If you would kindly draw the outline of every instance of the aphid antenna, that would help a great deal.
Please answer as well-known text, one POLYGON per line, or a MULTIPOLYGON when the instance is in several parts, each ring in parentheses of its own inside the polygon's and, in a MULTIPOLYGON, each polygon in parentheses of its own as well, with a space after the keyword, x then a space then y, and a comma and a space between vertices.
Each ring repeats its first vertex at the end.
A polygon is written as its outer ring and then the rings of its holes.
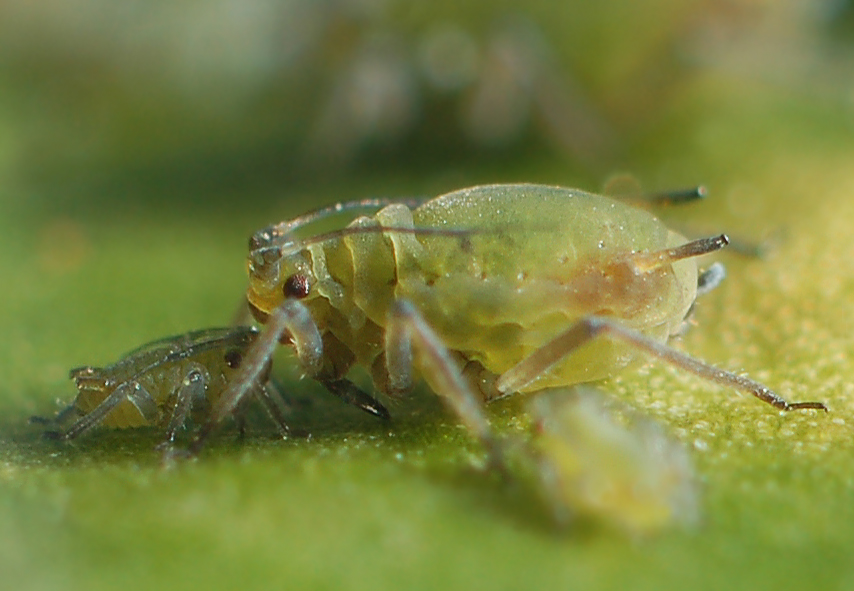
POLYGON ((411 227, 383 226, 350 226, 311 237, 301 242, 301 246, 306 246, 342 238, 351 235, 381 233, 390 233, 409 234, 417 236, 438 236, 460 238, 465 238, 475 233, 484 233, 480 230, 464 229, 442 228, 411 227))
POLYGON ((501 230, 487 230, 440 228, 412 227, 384 226, 350 226, 320 234, 301 240, 294 240, 285 244, 261 246, 252 250, 250 254, 260 261, 268 259, 268 263, 286 256, 299 252, 312 245, 342 238, 348 236, 363 234, 383 234, 390 233, 409 234, 417 236, 433 236, 457 238, 463 241, 474 234, 490 234, 499 233, 501 230))
POLYGON ((343 213, 363 209, 376 209, 395 204, 402 204, 413 209, 424 202, 425 198, 373 198, 368 199, 337 203, 314 210, 294 218, 269 227, 254 234, 250 240, 250 250, 253 251, 270 246, 281 245, 288 243, 290 234, 309 224, 343 213))
POLYGON ((708 254, 724 248, 729 242, 729 238, 724 233, 717 236, 691 241, 677 247, 649 253, 644 252, 632 253, 631 262, 638 273, 647 272, 662 266, 679 260, 708 254))

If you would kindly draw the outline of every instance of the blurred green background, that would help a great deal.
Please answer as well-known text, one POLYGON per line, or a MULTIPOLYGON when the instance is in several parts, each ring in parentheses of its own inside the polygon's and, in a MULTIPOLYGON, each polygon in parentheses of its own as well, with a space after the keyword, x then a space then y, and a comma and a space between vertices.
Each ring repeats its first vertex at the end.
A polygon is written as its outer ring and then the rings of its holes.
MULTIPOLYGON (((5 0, 0 5, 0 356, 0 567, 4 587, 16 589, 257 588, 363 589, 420 588, 742 589, 854 588, 854 464, 850 302, 854 291, 854 5, 848 0, 687 0, 469 3, 378 0, 234 0, 112 3, 101 0, 5 0), (476 471, 482 453, 428 391, 394 407, 395 421, 387 426, 342 405, 300 375, 285 351, 277 358, 276 375, 300 403, 293 422, 312 431, 311 439, 276 442, 262 424, 242 443, 226 428, 197 461, 163 473, 152 450, 157 432, 100 432, 67 447, 44 441, 26 418, 51 413, 74 393, 67 369, 84 364, 107 364, 142 342, 196 328, 227 324, 242 295, 246 240, 253 230, 316 206, 356 197, 433 195, 472 184, 515 181, 552 183, 597 190, 617 172, 630 172, 648 190, 707 183, 709 200, 660 215, 693 234, 721 232, 774 245, 763 259, 720 254, 730 273, 725 284, 698 304, 695 325, 677 347, 763 381, 793 400, 823 400, 832 412, 781 415, 764 405, 656 364, 619 376, 602 387, 662 422, 691 449, 703 490, 701 526, 637 541, 592 520, 558 533, 532 495, 476 471)), ((523 429, 522 400, 495 404, 491 417, 502 429, 523 429)))

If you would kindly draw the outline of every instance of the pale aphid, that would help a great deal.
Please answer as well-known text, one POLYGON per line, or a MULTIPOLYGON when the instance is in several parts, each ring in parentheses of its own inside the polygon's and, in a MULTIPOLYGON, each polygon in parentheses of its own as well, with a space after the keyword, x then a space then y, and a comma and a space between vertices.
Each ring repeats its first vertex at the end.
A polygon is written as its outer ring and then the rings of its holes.
POLYGON ((559 523, 567 523, 576 515, 591 517, 609 523, 634 535, 648 535, 672 526, 687 526, 696 523, 699 513, 698 487, 688 452, 684 445, 668 436, 661 425, 616 403, 605 405, 601 394, 589 388, 551 391, 535 397, 529 404, 535 431, 526 457, 528 468, 559 523))
MULTIPOLYGON (((255 318, 268 327, 247 352, 243 366, 217 403, 191 448, 198 451, 208 435, 252 389, 280 342, 292 343, 303 370, 343 399, 379 417, 389 413, 375 397, 356 388, 346 377, 354 363, 367 368, 378 391, 393 396, 409 389, 414 379, 411 341, 421 352, 415 368, 434 391, 459 410, 475 399, 487 401, 518 392, 531 392, 609 377, 646 353, 720 385, 742 390, 781 410, 827 408, 820 402, 790 403, 759 382, 716 368, 666 346, 667 339, 680 331, 705 276, 698 274, 696 257, 723 248, 729 240, 723 235, 692 241, 669 229, 649 212, 609 198, 574 189, 537 185, 487 185, 456 191, 421 203, 374 200, 336 205, 256 232, 250 241, 248 304, 255 318), (301 237, 303 228, 316 220, 363 207, 382 208, 371 217, 359 217, 340 230, 301 237)), ((475 412, 462 418, 478 437, 487 429, 475 412)))

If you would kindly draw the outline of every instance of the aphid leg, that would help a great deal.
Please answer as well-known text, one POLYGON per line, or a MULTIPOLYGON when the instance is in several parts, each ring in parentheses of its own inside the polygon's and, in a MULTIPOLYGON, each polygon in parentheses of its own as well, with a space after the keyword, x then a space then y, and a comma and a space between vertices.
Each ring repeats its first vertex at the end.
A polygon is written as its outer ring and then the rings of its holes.
POLYGON ((383 419, 390 420, 391 416, 387 409, 378 400, 360 389, 353 383, 349 380, 343 378, 339 379, 319 379, 326 389, 346 403, 355 406, 368 413, 383 419))
POLYGON ((192 410, 193 401, 204 397, 206 382, 204 369, 197 367, 192 367, 187 373, 183 379, 176 395, 176 402, 173 408, 166 430, 164 441, 159 445, 157 449, 168 449, 173 444, 178 432, 185 424, 192 410))
POLYGON ((551 367, 569 355, 580 346, 603 334, 623 341, 664 361, 717 384, 743 391, 781 410, 808 409, 828 410, 821 402, 806 402, 790 403, 765 386, 748 378, 715 367, 677 351, 634 330, 623 326, 618 322, 604 317, 590 316, 574 324, 567 330, 544 345, 499 377, 496 386, 503 396, 517 391, 533 382, 551 367))
POLYGON ((118 385, 95 409, 83 416, 70 426, 68 430, 60 434, 59 438, 67 441, 82 435, 102 422, 110 412, 114 410, 118 405, 126 400, 132 403, 146 420, 153 421, 156 415, 157 409, 155 401, 149 392, 137 382, 130 381, 118 385))
POLYGON ((407 389, 411 382, 412 352, 411 343, 415 343, 419 353, 423 371, 431 385, 469 430, 484 446, 489 454, 490 465, 502 469, 504 465, 502 449, 489 424, 481 399, 471 389, 464 379, 460 369, 448 350, 414 306, 406 301, 397 301, 390 311, 386 335, 386 360, 390 384, 396 388, 407 389))
POLYGON ((698 277, 698 282, 696 294, 699 297, 703 296, 715 289, 722 283, 726 276, 726 271, 724 266, 720 262, 715 262, 707 269, 701 272, 698 277))
POLYGON ((255 395, 277 427, 279 434, 282 438, 287 438, 290 432, 285 417, 287 413, 287 406, 280 391, 272 382, 268 381, 263 384, 259 384, 255 391, 255 395))
MULTIPOLYGON (((30 416, 28 420, 29 424, 48 425, 57 426, 63 424, 70 416, 79 415, 79 411, 74 402, 73 402, 64 406, 64 407, 52 417, 44 417, 36 415, 30 416)), ((46 435, 49 437, 56 438, 60 437, 60 433, 56 431, 49 431, 46 435)))
POLYGON ((189 452, 195 455, 203 446, 208 436, 236 407, 250 391, 259 382, 268 366, 273 355, 284 335, 289 335, 295 347, 298 358, 307 374, 314 375, 319 371, 321 363, 322 343, 320 334, 307 308, 297 300, 289 298, 269 314, 266 329, 249 349, 243 359, 239 371, 212 409, 210 416, 200 429, 190 446, 189 452))
MULTIPOLYGON (((699 297, 703 296, 715 289, 722 283, 726 276, 726 272, 725 268, 721 263, 715 262, 707 269, 699 274, 698 277, 696 296, 699 297)), ((695 299, 691 304, 684 317, 681 326, 676 333, 670 336, 679 337, 684 336, 692 322, 691 319, 695 310, 697 300, 695 299)))

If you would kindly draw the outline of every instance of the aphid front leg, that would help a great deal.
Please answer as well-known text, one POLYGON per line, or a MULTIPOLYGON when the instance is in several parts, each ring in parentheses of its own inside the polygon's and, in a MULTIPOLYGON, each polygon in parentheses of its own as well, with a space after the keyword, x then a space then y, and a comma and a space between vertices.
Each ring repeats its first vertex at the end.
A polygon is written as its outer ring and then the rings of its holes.
POLYGON ((168 449, 173 444, 178 432, 185 424, 192 411, 193 401, 204 397, 207 379, 204 371, 201 367, 193 366, 183 378, 177 392, 176 401, 167 427, 164 441, 157 448, 168 449))
POLYGON ((811 409, 828 410, 821 402, 806 402, 790 403, 765 386, 751 379, 718 368, 682 353, 621 324, 617 321, 605 317, 589 316, 579 321, 500 376, 495 385, 504 396, 517 391, 533 382, 550 368, 565 358, 578 348, 603 334, 623 341, 659 359, 719 385, 733 388, 748 393, 780 410, 811 409))
POLYGON ((260 383, 255 390, 256 397, 277 427, 280 436, 284 438, 288 436, 289 430, 285 417, 287 411, 283 396, 276 386, 270 380, 265 383, 260 383))
POLYGON ((239 372, 214 406, 208 419, 202 426, 191 445, 189 450, 191 454, 197 453, 204 445, 207 438, 216 427, 229 415, 260 380, 269 366, 271 359, 281 340, 286 338, 293 342, 299 360, 308 375, 315 375, 320 369, 323 349, 321 337, 317 327, 308 310, 303 304, 295 299, 290 298, 284 300, 281 305, 270 313, 266 329, 249 349, 243 359, 239 372))
POLYGON ((415 344, 420 356, 422 373, 436 393, 440 395, 468 429, 486 448, 490 456, 490 465, 501 468, 504 464, 502 449, 490 426, 481 401, 466 383, 458 365, 438 336, 413 305, 406 301, 398 301, 392 307, 386 329, 386 359, 390 387, 398 391, 405 391, 411 386, 413 357, 411 343, 415 344))

